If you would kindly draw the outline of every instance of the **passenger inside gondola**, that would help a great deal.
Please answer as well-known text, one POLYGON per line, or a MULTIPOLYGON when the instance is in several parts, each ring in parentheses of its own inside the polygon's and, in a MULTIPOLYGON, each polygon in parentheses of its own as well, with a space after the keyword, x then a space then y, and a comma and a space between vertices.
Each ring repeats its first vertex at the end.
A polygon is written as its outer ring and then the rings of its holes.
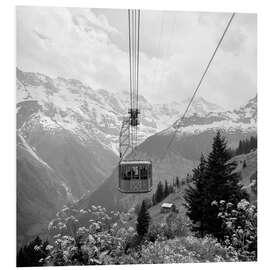
POLYGON ((147 180, 148 178, 148 167, 144 166, 140 166, 136 165, 138 166, 128 166, 122 167, 122 179, 129 180, 136 179, 147 180))
POLYGON ((133 166, 131 170, 132 170, 132 179, 139 179, 139 170, 138 166, 133 166))
POLYGON ((132 172, 131 172, 130 168, 127 168, 127 175, 126 179, 129 180, 130 180, 132 176, 132 172))
POLYGON ((131 171, 129 167, 122 167, 122 178, 126 180, 130 180, 131 178, 131 171))
POLYGON ((146 178, 147 180, 147 171, 145 167, 146 166, 142 166, 140 172, 140 178, 145 180, 146 178))

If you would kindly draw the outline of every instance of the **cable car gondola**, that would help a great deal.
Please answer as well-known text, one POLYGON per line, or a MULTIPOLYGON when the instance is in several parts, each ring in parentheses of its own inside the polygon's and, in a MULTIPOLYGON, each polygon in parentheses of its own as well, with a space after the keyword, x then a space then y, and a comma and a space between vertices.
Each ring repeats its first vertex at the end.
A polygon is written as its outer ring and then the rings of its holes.
POLYGON ((152 189, 152 162, 147 160, 123 160, 125 161, 120 161, 119 166, 119 191, 125 193, 143 193, 150 192, 152 189))
POLYGON ((131 107, 128 111, 129 116, 123 119, 119 140, 120 148, 119 175, 119 191, 123 193, 144 193, 152 191, 152 162, 149 160, 135 160, 134 155, 136 150, 137 138, 137 131, 139 123, 139 117, 140 112, 138 106, 138 85, 139 63, 139 40, 140 18, 140 10, 128 10, 129 36, 129 53, 130 75, 130 101, 131 107))

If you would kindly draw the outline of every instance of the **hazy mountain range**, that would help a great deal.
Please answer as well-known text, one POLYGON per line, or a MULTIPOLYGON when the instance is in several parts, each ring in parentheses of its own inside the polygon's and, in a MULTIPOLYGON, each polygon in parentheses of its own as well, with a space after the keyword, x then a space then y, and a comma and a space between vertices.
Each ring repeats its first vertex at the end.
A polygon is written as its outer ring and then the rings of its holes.
MULTIPOLYGON (((81 205, 96 204, 103 204, 109 208, 121 207, 126 208, 135 203, 138 197, 120 195, 117 190, 117 174, 114 169, 118 161, 118 146, 119 132, 122 118, 127 112, 129 104, 129 94, 126 90, 115 94, 104 89, 96 90, 74 79, 57 78, 53 79, 43 74, 26 72, 17 69, 17 179, 18 239, 21 243, 37 233, 41 234, 46 231, 47 222, 53 217, 57 210, 70 200, 80 200, 81 205)), ((210 149, 212 138, 217 129, 222 129, 232 147, 236 145, 241 138, 256 134, 257 110, 257 96, 244 105, 232 111, 226 111, 219 106, 209 102, 201 97, 195 99, 188 116, 183 123, 179 123, 179 119, 185 108, 188 100, 166 104, 152 104, 141 95, 139 101, 142 114, 139 135, 140 144, 135 155, 139 158, 148 158, 152 160, 154 165, 154 183, 178 175, 183 176, 193 168, 202 152, 206 153, 210 149), (167 150, 166 147, 177 126, 180 126, 173 144, 167 150)))

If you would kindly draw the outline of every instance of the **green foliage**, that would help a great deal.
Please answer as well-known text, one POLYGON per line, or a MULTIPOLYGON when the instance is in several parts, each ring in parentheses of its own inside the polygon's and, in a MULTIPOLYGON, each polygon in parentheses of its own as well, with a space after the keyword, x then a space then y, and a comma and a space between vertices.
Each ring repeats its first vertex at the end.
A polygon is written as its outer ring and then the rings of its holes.
POLYGON ((206 262, 233 261, 242 261, 257 260, 257 209, 246 201, 240 199, 246 198, 246 193, 242 191, 239 182, 239 175, 234 172, 235 164, 228 162, 230 156, 227 150, 225 139, 218 133, 214 140, 212 150, 207 159, 202 155, 199 166, 194 169, 192 175, 188 175, 184 183, 177 178, 172 186, 166 180, 164 185, 159 181, 156 191, 153 195, 152 200, 144 201, 137 208, 137 212, 122 213, 118 211, 107 211, 104 207, 92 205, 90 209, 76 209, 76 205, 70 205, 61 210, 49 225, 50 243, 36 239, 18 253, 17 260, 18 266, 85 265, 120 264, 161 263, 206 262), (179 188, 182 182, 183 185, 189 184, 184 194, 187 216, 177 213, 167 214, 164 224, 150 223, 149 207, 160 202, 173 191, 175 187, 179 188), (190 227, 202 237, 191 234, 190 227), (132 226, 137 219, 136 230, 132 226))
POLYGON ((241 200, 236 206, 231 203, 225 203, 225 201, 217 202, 212 203, 219 207, 219 212, 218 216, 222 221, 223 228, 225 236, 225 239, 223 243, 226 247, 233 247, 238 253, 240 260, 247 261, 252 261, 257 260, 257 210, 256 206, 252 205, 246 200, 241 200))
POLYGON ((255 137, 251 136, 249 139, 241 140, 240 139, 239 144, 236 150, 235 151, 234 155, 246 154, 250 152, 252 150, 257 149, 257 137, 255 137))
MULTIPOLYGON (((67 207, 58 213, 58 217, 49 224, 49 230, 51 237, 50 243, 43 249, 46 253, 39 262, 46 266, 89 265, 118 264, 162 263, 205 262, 232 261, 237 261, 238 259, 233 247, 221 246, 214 238, 210 237, 198 238, 190 235, 188 219, 180 214, 172 213, 167 216, 165 224, 152 224, 148 233, 141 237, 129 223, 130 217, 136 215, 132 212, 124 213, 109 211, 100 206, 92 206, 91 209, 83 210, 72 209, 67 207), (82 226, 80 222, 86 218, 88 217, 87 226, 82 226)), ((145 212, 145 203, 142 203, 142 212, 145 212)), ((35 248, 39 249, 40 245, 35 248)))
POLYGON ((252 176, 250 177, 251 189, 254 195, 255 194, 257 198, 257 172, 258 171, 254 172, 252 176))
POLYGON ((205 219, 206 218, 204 210, 207 206, 207 202, 204 197, 205 189, 205 173, 207 164, 205 159, 203 155, 202 154, 198 167, 193 170, 192 185, 189 185, 187 189, 185 191, 184 197, 185 201, 185 205, 187 209, 187 213, 188 217, 192 220, 194 224, 193 226, 193 230, 198 231, 202 234, 204 233, 204 229, 205 219), (199 227, 198 225, 199 222, 199 227))
POLYGON ((118 258, 125 252, 128 241, 135 235, 135 229, 127 223, 134 213, 123 213, 112 211, 108 212, 104 207, 91 205, 91 209, 82 210, 71 209, 67 207, 60 212, 57 218, 50 223, 48 228, 53 242, 47 248, 49 252, 48 256, 44 259, 45 265, 54 265, 58 266, 65 265, 89 265, 112 264, 118 264, 118 258), (81 226, 79 220, 82 221, 86 219, 88 217, 88 226, 81 226))
POLYGON ((138 213, 136 228, 137 233, 139 236, 143 236, 148 232, 148 228, 150 223, 151 218, 148 212, 147 207, 145 200, 143 200, 140 210, 139 215, 138 213))
POLYGON ((161 202, 163 200, 164 196, 164 187, 161 181, 160 181, 157 186, 156 193, 155 191, 154 198, 155 204, 161 202))
MULTIPOLYGON (((147 198, 145 200, 144 198, 145 204, 147 209, 151 208, 153 205, 153 199, 147 198)), ((134 210, 137 216, 139 214, 141 207, 141 203, 137 203, 135 206, 135 209, 134 210)), ((154 197, 154 194, 153 195, 154 197)))
POLYGON ((202 156, 198 167, 193 172, 192 183, 186 190, 184 198, 186 202, 187 214, 193 223, 193 230, 197 232, 202 236, 207 234, 211 234, 220 239, 224 237, 221 220, 217 218, 218 209, 211 207, 211 202, 223 200, 236 204, 243 198, 248 198, 247 193, 242 190, 242 187, 239 183, 240 179, 240 175, 234 172, 236 164, 232 162, 228 162, 230 157, 225 139, 218 131, 212 143, 212 150, 209 155, 207 161, 202 156))
POLYGON ((169 229, 174 237, 180 237, 187 236, 189 233, 189 229, 190 223, 188 219, 184 216, 178 213, 171 213, 167 216, 166 221, 166 223, 169 229))
POLYGON ((167 263, 165 264, 174 263, 209 262, 237 261, 237 255, 234 251, 222 246, 214 239, 210 237, 206 237, 202 239, 191 236, 164 241, 144 242, 144 243, 139 251, 131 253, 132 254, 122 256, 119 260, 121 264, 156 264, 167 263))
POLYGON ((175 183, 178 190, 180 187, 180 181, 178 175, 175 180, 175 183))
POLYGON ((186 236, 190 234, 189 227, 189 223, 187 218, 177 213, 171 213, 167 216, 166 221, 164 224, 152 224, 149 229, 149 231, 147 235, 147 239, 152 242, 154 242, 157 240, 163 240, 173 239, 176 237, 181 237, 186 236))
POLYGON ((167 197, 169 194, 169 188, 167 180, 165 180, 164 193, 164 197, 167 197))
POLYGON ((25 267, 38 266, 42 266, 43 264, 44 258, 47 256, 48 252, 47 248, 48 242, 46 241, 44 242, 37 236, 34 240, 28 243, 27 245, 20 249, 17 255, 17 267, 25 267))
POLYGON ((168 226, 167 228, 166 224, 161 224, 157 223, 159 224, 152 224, 150 227, 147 235, 147 239, 152 242, 154 242, 159 239, 159 240, 163 240, 168 239, 168 235, 167 230, 168 232, 168 226))

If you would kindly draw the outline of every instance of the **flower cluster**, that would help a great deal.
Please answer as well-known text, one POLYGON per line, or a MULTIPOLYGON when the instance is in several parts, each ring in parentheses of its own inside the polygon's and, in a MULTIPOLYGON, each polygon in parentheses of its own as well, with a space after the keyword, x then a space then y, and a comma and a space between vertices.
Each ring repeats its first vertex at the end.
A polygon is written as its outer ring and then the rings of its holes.
POLYGON ((216 262, 233 261, 237 261, 237 254, 234 252, 229 252, 227 248, 223 247, 214 239, 210 237, 206 237, 201 239, 193 236, 186 237, 182 237, 164 241, 147 242, 147 241, 143 244, 140 250, 127 255, 120 258, 120 263, 133 264, 140 263, 145 264, 178 263, 203 262, 216 262))
POLYGON ((50 222, 48 229, 54 244, 48 248, 50 254, 46 257, 45 262, 46 265, 81 265, 104 264, 116 263, 117 261, 116 257, 123 253, 124 251, 126 240, 129 236, 134 234, 135 230, 133 227, 128 225, 128 221, 132 218, 130 213, 123 213, 112 211, 108 212, 104 207, 92 205, 90 209, 86 210, 82 209, 79 210, 66 207, 57 214, 57 218, 50 222))
POLYGON ((218 205, 219 209, 218 217, 222 219, 225 238, 223 244, 228 247, 233 247, 238 253, 240 260, 249 261, 253 261, 257 259, 257 210, 256 206, 252 205, 247 201, 243 199, 236 206, 231 203, 225 203, 224 201, 220 201, 218 205))
MULTIPOLYGON (((124 213, 117 211, 107 211, 104 207, 92 205, 90 209, 78 209, 65 207, 50 224, 48 228, 51 236, 50 243, 46 248, 47 256, 43 259, 44 265, 87 265, 110 264, 125 264, 168 263, 203 262, 237 261, 238 257, 234 249, 230 246, 220 245, 217 240, 211 237, 198 238, 191 235, 187 220, 177 213, 168 214, 164 224, 152 224, 147 235, 142 238, 137 234, 134 228, 136 217, 135 212, 124 213)), ((240 209, 249 207, 244 202, 237 207, 240 209)), ((224 201, 215 205, 226 205, 224 201)))

